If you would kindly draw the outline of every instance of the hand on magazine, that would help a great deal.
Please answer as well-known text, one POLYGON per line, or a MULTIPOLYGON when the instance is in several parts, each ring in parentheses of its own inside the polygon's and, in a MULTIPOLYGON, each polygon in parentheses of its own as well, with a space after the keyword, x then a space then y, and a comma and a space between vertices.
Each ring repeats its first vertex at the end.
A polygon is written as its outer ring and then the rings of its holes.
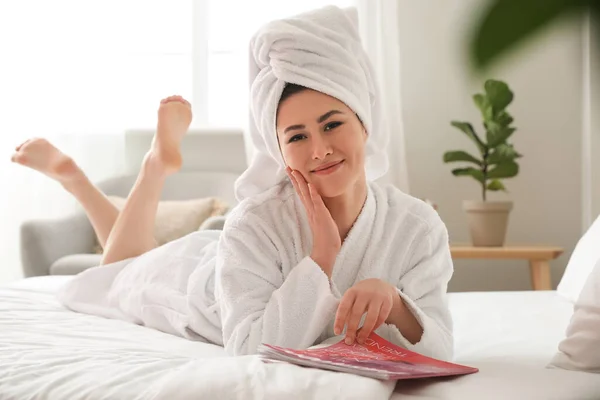
POLYGON ((385 322, 390 314, 394 302, 394 298, 398 295, 395 287, 386 282, 379 279, 368 279, 359 282, 351 288, 347 290, 342 298, 339 306, 337 312, 334 325, 334 333, 337 335, 341 334, 345 325, 347 325, 345 340, 346 344, 353 344, 356 338, 359 344, 364 343, 365 339, 384 322, 385 322), (363 326, 358 330, 359 324, 365 311, 367 314, 363 326))

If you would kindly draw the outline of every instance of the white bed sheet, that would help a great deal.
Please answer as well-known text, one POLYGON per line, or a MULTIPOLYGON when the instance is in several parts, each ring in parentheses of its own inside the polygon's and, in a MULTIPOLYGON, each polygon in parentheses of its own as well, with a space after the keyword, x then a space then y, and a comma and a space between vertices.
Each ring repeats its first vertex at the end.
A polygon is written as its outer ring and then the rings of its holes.
POLYGON ((553 291, 524 291, 520 292, 474 292, 450 294, 450 305, 454 322, 456 362, 478 367, 480 373, 454 378, 437 379, 435 384, 425 381, 399 382, 392 399, 490 399, 522 399, 559 400, 600 399, 600 375, 545 368, 557 350, 558 343, 563 338, 573 310, 572 304, 553 291))
POLYGON ((319 398, 389 399, 394 387, 393 382, 381 382, 373 379, 285 364, 264 364, 257 356, 227 357, 222 347, 192 341, 121 321, 71 312, 60 305, 54 294, 70 277, 51 276, 26 279, 0 287, 0 400, 56 399, 65 400, 127 399, 182 400, 203 398, 212 399, 296 399, 319 398))
MULTIPOLYGON (((291 398, 388 398, 393 386, 367 378, 282 364, 268 365, 251 356, 234 359, 226 356, 220 347, 191 341, 120 321, 73 313, 61 307, 53 295, 70 277, 52 276, 26 279, 0 287, 0 399, 94 399, 291 398)), ((487 293, 451 293, 450 304, 454 318, 457 362, 479 367, 480 373, 461 377, 399 382, 391 399, 600 399, 600 375, 548 369, 544 367, 553 355, 570 318, 572 306, 553 292, 491 292, 487 293)))

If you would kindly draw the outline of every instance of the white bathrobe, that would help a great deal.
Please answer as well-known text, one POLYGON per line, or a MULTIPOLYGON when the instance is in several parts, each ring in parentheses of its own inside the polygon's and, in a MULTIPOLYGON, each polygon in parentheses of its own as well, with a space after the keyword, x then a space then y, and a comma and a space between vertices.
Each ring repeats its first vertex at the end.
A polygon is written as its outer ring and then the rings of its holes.
POLYGON ((343 293, 361 280, 372 278, 381 279, 397 287, 398 293, 423 327, 423 337, 414 345, 407 341, 395 326, 383 324, 375 333, 408 349, 443 360, 451 360, 453 351, 452 324, 446 297, 447 285, 453 270, 445 225, 430 206, 390 186, 385 188, 370 182, 366 203, 343 244, 334 266, 331 282, 311 257, 312 237, 304 208, 292 185, 286 180, 266 192, 242 201, 230 214, 222 233, 214 231, 197 232, 132 259, 84 271, 67 286, 61 296, 63 303, 74 310, 115 318, 124 319, 192 339, 223 345, 230 355, 255 354, 260 343, 297 348, 306 348, 332 337, 335 314, 343 293))

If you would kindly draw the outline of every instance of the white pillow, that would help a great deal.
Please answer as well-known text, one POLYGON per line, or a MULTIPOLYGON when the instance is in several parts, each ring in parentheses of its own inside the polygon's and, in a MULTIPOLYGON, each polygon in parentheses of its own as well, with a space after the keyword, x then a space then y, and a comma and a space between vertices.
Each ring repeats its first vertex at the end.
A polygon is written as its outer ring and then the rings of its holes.
POLYGON ((576 302, 589 275, 596 263, 600 258, 600 215, 594 222, 583 236, 579 240, 570 258, 564 273, 557 288, 557 292, 562 296, 572 302, 576 302))
POLYGON ((586 282, 579 298, 575 304, 574 312, 566 332, 566 338, 560 342, 558 352, 548 366, 565 369, 600 373, 600 262, 597 262, 586 282))

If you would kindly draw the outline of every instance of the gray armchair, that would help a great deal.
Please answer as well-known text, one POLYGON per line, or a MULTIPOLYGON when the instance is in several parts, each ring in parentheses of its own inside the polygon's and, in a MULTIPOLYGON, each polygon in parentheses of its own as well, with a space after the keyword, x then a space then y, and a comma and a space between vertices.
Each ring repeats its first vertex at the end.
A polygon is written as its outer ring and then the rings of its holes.
MULTIPOLYGON (((101 260, 101 255, 93 254, 93 248, 95 244, 95 233, 85 213, 81 210, 62 219, 44 220, 30 220, 21 225, 21 257, 25 277, 44 275, 72 275, 99 264, 101 260)), ((185 200, 204 197, 219 197, 232 207, 236 204, 233 188, 237 174, 224 172, 182 172, 168 177, 162 195, 161 200, 185 200)), ((98 187, 107 195, 126 197, 135 182, 136 175, 129 175, 110 179, 99 183, 98 187)), ((211 217, 202 225, 201 229, 222 229, 225 217, 211 217)))

